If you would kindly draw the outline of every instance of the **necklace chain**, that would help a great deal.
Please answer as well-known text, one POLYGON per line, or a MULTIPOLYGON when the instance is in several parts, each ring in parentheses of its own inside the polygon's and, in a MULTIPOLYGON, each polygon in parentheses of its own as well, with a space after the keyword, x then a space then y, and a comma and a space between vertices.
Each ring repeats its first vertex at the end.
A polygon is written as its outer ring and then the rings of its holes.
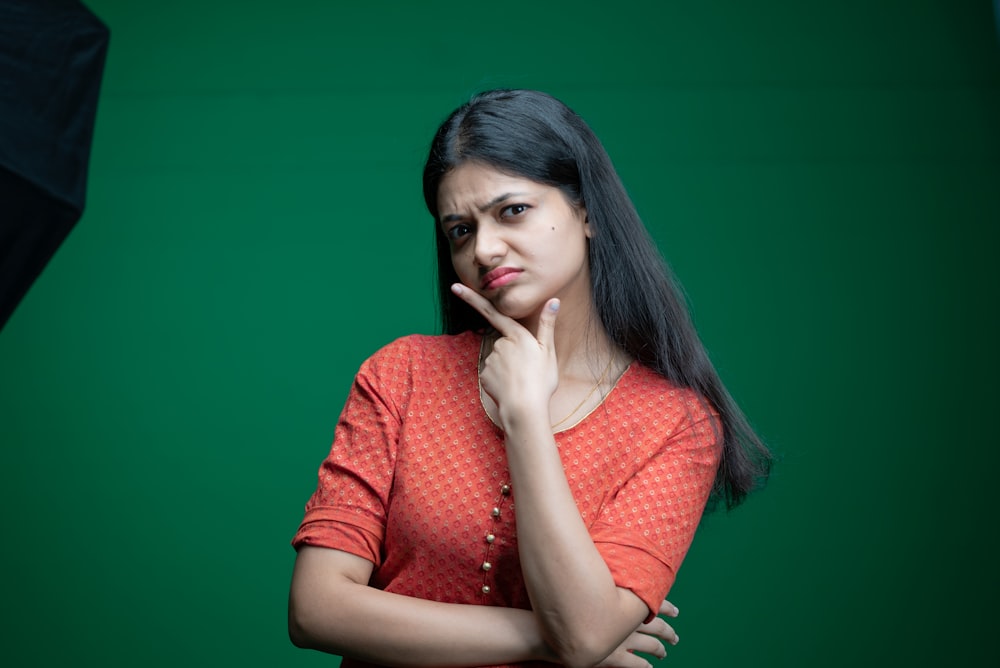
POLYGON ((594 394, 605 380, 611 368, 614 359, 614 355, 610 355, 608 363, 595 384, 583 399, 562 419, 551 425, 551 429, 555 429, 567 421, 580 410, 580 409, 594 394))

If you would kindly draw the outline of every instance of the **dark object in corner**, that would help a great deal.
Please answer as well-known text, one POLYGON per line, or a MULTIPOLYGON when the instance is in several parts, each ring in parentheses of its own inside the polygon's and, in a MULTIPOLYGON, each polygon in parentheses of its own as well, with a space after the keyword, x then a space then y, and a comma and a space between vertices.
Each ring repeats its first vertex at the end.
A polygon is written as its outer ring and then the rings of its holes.
POLYGON ((88 165, 100 84, 109 40, 108 28, 79 2, 72 0, 0 0, 0 329, 83 213, 88 165))

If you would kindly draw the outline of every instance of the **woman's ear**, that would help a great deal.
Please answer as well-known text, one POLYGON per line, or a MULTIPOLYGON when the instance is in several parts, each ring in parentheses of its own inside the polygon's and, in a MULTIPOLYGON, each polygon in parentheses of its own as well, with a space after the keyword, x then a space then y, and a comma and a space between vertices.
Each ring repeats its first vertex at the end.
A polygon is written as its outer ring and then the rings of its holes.
POLYGON ((589 221, 589 217, 585 208, 581 208, 580 211, 584 225, 585 235, 588 239, 593 237, 593 229, 589 221))

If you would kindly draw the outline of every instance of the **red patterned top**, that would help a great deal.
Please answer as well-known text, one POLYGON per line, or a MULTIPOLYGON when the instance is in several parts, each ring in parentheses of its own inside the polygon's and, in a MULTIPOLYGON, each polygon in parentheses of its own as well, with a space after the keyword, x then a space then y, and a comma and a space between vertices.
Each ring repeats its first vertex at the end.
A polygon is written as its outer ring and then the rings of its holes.
MULTIPOLYGON (((331 452, 320 468, 318 488, 306 505, 305 517, 292 543, 339 549, 366 558, 375 564, 371 585, 391 592, 442 602, 530 608, 530 603, 520 570, 513 510, 517 491, 509 489, 503 432, 491 422, 480 404, 477 368, 481 335, 469 332, 454 336, 407 336, 385 347, 362 364, 339 420, 331 452)), ((679 388, 635 361, 596 410, 573 426, 554 435, 578 509, 618 585, 633 591, 649 606, 651 620, 668 591, 691 542, 711 489, 721 453, 721 427, 714 411, 693 391, 679 388)))

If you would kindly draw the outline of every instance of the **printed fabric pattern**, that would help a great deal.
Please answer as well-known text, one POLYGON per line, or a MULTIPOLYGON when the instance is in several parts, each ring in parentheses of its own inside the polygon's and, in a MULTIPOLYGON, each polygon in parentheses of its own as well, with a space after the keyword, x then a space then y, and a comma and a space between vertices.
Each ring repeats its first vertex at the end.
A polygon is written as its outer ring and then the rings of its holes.
MULTIPOLYGON (((406 336, 383 348, 361 365, 337 425, 331 451, 320 467, 318 487, 306 505, 305 516, 293 540, 293 546, 311 545, 342 550, 369 560, 375 565, 371 585, 390 592, 443 602, 531 608, 519 564, 515 521, 516 487, 510 486, 502 432, 487 416, 480 403, 477 368, 481 334, 468 332, 454 336, 406 336)), ((576 424, 555 434, 565 472, 579 511, 618 586, 631 590, 647 604, 652 620, 670 588, 692 540, 711 491, 721 455, 721 425, 713 409, 693 391, 678 387, 634 361, 599 407, 576 424)), ((363 665, 345 658, 343 666, 363 665)))

